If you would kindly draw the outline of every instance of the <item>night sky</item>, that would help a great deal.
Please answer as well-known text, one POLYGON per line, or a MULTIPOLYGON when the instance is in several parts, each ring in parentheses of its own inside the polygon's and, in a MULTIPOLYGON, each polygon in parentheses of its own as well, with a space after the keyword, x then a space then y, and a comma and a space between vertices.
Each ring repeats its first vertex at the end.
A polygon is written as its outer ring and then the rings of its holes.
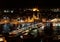
POLYGON ((55 0, 57 1, 53 0, 55 1, 47 0, 49 1, 44 0, 46 1, 42 0, 0 0, 0 8, 24 8, 37 7, 44 8, 48 8, 55 7, 53 8, 58 7, 60 7, 60 1, 55 0))
MULTIPOLYGON (((6 9, 13 8, 11 9, 20 8, 32 8, 36 7, 41 8, 60 8, 60 1, 57 1, 53 0, 55 1, 47 0, 49 1, 44 0, 46 1, 40 0, 0 0, 0 9, 3 9, 3 11, 5 7, 6 9)), ((7 14, 9 15, 14 16, 12 15, 18 16, 14 14, 19 14, 17 10, 16 9, 17 13, 12 14, 14 15, 10 14, 7 14)), ((5 13, 1 14, 0 16, 2 16, 3 14, 6 15, 5 13)), ((21 13, 24 14, 26 13, 21 13)), ((20 15, 21 15, 21 14, 20 13, 20 15)))

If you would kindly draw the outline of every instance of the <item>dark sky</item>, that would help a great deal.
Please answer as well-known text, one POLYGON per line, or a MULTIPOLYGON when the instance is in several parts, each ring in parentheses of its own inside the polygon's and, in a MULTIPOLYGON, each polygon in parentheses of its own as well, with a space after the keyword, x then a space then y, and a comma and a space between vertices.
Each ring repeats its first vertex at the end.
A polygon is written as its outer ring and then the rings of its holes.
POLYGON ((43 8, 47 7, 45 8, 50 7, 48 8, 52 7, 56 8, 54 7, 60 7, 60 1, 55 0, 57 1, 53 0, 55 1, 47 0, 49 1, 44 0, 46 1, 42 0, 0 0, 0 8, 23 8, 27 7, 26 8, 38 6, 37 7, 43 8))

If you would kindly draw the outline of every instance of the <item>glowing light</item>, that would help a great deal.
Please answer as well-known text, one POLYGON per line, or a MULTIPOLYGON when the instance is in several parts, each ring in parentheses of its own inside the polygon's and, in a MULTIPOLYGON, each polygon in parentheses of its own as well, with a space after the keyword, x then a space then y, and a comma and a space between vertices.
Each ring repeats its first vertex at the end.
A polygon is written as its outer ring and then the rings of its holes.
POLYGON ((37 8, 33 8, 33 11, 39 11, 39 9, 37 8))
POLYGON ((13 11, 12 9, 11 13, 15 12, 13 11))
POLYGON ((9 10, 6 11, 9 12, 9 10))
POLYGON ((19 23, 15 22, 13 23, 17 24, 19 23))
POLYGON ((29 16, 28 18, 28 22, 34 22, 34 19, 32 17, 31 20, 29 16))
POLYGON ((56 18, 54 19, 52 19, 51 22, 58 22, 58 19, 56 18))
POLYGON ((3 38, 0 38, 0 41, 4 41, 3 38))
POLYGON ((37 20, 38 19, 40 18, 36 17, 33 13, 33 18, 37 20))
POLYGON ((34 22, 34 20, 38 20, 39 19, 37 15, 36 17, 33 13, 33 17, 31 19, 30 17, 26 18, 24 22, 34 22))
POLYGON ((7 23, 6 19, 4 22, 7 23))
POLYGON ((4 10, 5 14, 7 12, 8 14, 9 10, 4 10))
POLYGON ((4 12, 7 12, 5 9, 4 12))
POLYGON ((21 36, 19 37, 23 39, 23 36, 21 36))
POLYGON ((13 19, 11 23, 16 25, 17 23, 18 25, 18 21, 14 19, 13 19))
POLYGON ((47 22, 45 17, 44 19, 43 17, 42 22, 47 22))
POLYGON ((25 22, 22 20, 20 20, 20 22, 25 22))
POLYGON ((2 20, 4 24, 5 23, 9 23, 9 20, 2 20))

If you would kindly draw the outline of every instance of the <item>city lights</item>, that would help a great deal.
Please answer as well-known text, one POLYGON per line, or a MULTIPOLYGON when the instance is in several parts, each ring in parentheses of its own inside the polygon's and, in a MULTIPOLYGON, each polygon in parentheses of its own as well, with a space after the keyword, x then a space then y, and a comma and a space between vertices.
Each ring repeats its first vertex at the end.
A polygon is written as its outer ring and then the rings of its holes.
POLYGON ((4 10, 4 13, 13 13, 15 11, 11 10, 4 10))
POLYGON ((4 10, 5 13, 8 13, 10 11, 8 10, 4 10))
POLYGON ((60 0, 51 0, 53 1, 49 0, 43 0, 45 1, 41 0, 0 0, 0 42, 60 42, 60 3, 59 5, 60 1, 60 0))
MULTIPOLYGON (((56 8, 56 9, 50 9, 48 10, 48 9, 41 9, 39 8, 39 9, 38 8, 34 8, 32 9, 32 8, 20 9, 20 10, 19 9, 12 9, 12 10, 11 9, 7 9, 6 10, 4 9, 4 12, 0 14, 3 14, 3 15, 1 15, 1 18, 0 18, 0 25, 1 27, 0 28, 2 28, 3 29, 1 33, 5 34, 6 33, 7 34, 8 33, 9 35, 6 36, 11 37, 13 39, 13 38, 15 39, 18 38, 19 39, 19 37, 23 40, 24 39, 30 38, 30 36, 33 36, 31 37, 31 40, 32 38, 37 38, 38 37, 38 34, 40 37, 43 36, 43 37, 47 35, 50 36, 50 34, 49 33, 52 33, 51 31, 53 30, 53 36, 57 35, 57 34, 60 34, 60 13, 58 13, 60 9, 59 8, 56 8), (49 29, 52 29, 52 30, 49 29), (37 30, 39 30, 37 31, 37 30), (20 36, 18 37, 18 36, 20 36), (15 37, 17 37, 15 38, 15 37), (50 32, 49 32, 50 31, 50 32), (58 31, 59 31, 59 32, 58 31)), ((2 39, 0 41, 2 41, 2 39)), ((10 39, 10 38, 7 38, 10 39)), ((52 34, 51 34, 52 35, 52 34)), ((44 38, 43 38, 44 39, 44 38)))
POLYGON ((50 9, 51 11, 56 12, 60 12, 60 9, 58 8, 54 8, 56 9, 50 9))

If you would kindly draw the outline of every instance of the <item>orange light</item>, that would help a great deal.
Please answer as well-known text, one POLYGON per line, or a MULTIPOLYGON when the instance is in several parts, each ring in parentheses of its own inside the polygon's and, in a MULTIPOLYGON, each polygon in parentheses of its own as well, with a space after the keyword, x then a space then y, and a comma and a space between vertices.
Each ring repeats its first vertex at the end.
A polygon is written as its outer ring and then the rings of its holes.
POLYGON ((12 20, 12 24, 18 24, 18 21, 14 19, 12 20))
POLYGON ((33 17, 31 19, 30 17, 26 18, 24 22, 34 22, 34 20, 38 20, 39 19, 37 15, 36 17, 33 13, 33 17))
POLYGON ((33 18, 37 20, 38 19, 40 19, 38 17, 33 14, 33 18))
POLYGON ((34 22, 34 19, 32 17, 30 20, 30 17, 28 17, 27 22, 34 22))
POLYGON ((7 23, 6 19, 4 22, 7 23))
POLYGON ((8 23, 10 21, 8 20, 3 20, 4 23, 8 23))

